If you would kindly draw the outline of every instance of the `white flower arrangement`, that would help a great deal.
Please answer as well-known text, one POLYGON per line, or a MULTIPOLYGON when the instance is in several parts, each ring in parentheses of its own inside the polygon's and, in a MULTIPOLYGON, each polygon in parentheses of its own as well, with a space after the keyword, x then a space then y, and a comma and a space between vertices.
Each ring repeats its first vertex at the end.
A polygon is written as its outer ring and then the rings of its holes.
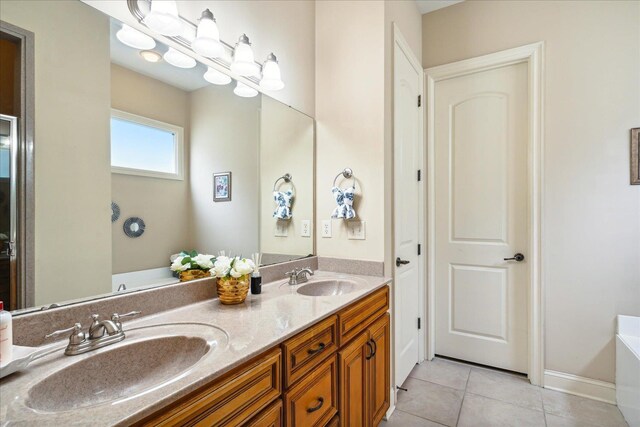
POLYGON ((188 270, 211 270, 214 266, 215 257, 213 255, 205 254, 200 254, 196 251, 187 252, 183 250, 173 261, 171 265, 171 270, 177 273, 188 270))
POLYGON ((212 276, 219 278, 238 278, 252 273, 256 269, 254 262, 249 259, 237 257, 217 256, 210 271, 212 276))

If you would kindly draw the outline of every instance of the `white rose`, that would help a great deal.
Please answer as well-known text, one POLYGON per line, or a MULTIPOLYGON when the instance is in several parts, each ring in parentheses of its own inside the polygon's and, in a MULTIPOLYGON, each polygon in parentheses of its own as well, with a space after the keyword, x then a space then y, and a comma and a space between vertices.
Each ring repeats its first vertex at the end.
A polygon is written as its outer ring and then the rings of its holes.
POLYGON ((218 257, 213 265, 213 270, 212 272, 215 277, 222 278, 227 276, 231 268, 231 258, 223 256, 218 257))
POLYGON ((255 268, 253 261, 246 259, 241 259, 237 258, 234 264, 234 266, 231 272, 231 275, 236 278, 240 277, 244 275, 249 274, 253 272, 255 268))
POLYGON ((214 265, 212 261, 213 256, 211 255, 204 254, 200 254, 193 258, 194 262, 198 264, 201 268, 205 269, 209 269, 213 268, 214 265))
POLYGON ((182 264, 182 260, 185 258, 181 256, 178 256, 171 265, 171 270, 177 272, 184 271, 188 269, 190 265, 190 263, 182 264))

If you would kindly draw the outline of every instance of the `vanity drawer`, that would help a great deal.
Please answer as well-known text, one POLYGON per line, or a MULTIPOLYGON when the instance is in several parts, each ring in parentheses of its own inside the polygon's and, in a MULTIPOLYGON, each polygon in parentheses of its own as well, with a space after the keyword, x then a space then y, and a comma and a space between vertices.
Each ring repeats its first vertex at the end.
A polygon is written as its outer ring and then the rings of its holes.
POLYGON ((337 349, 337 316, 334 315, 311 327, 285 342, 282 346, 283 350, 284 366, 284 378, 285 388, 287 388, 304 376, 311 370, 319 364, 329 355, 334 353, 337 349))
POLYGON ((236 426, 241 425, 280 396, 282 390, 281 379, 281 351, 278 349, 267 352, 247 364, 236 369, 218 380, 180 401, 172 407, 161 411, 144 421, 141 425, 153 426, 236 426))
POLYGON ((290 427, 322 427, 328 424, 337 413, 338 402, 337 389, 337 355, 334 354, 303 378, 285 394, 285 426, 290 427))
POLYGON ((358 302, 338 313, 339 339, 339 346, 343 345, 358 335, 388 310, 389 306, 389 290, 388 285, 358 302))
POLYGON ((281 399, 279 399, 253 419, 244 426, 248 427, 283 427, 283 404, 281 399))

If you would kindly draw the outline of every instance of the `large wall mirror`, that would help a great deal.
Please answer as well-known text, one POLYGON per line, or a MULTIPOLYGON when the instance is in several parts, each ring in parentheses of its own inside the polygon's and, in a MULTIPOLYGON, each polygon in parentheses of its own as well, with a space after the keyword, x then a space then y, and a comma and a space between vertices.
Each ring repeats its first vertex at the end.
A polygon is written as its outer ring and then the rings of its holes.
POLYGON ((0 299, 13 310, 44 306, 178 282, 169 268, 171 256, 184 250, 216 255, 221 252, 248 257, 261 251, 264 265, 313 255, 314 120, 262 93, 249 98, 234 94, 235 80, 225 85, 211 84, 204 76, 209 67, 188 57, 172 56, 171 47, 157 40, 145 49, 129 47, 116 36, 123 25, 117 20, 80 1, 56 1, 29 2, 1 1, 2 32, 0 40, 2 138, 0 153, 0 299), (33 120, 33 174, 21 174, 20 156, 11 154, 23 150, 26 136, 19 131, 33 120), (33 221, 32 251, 20 252, 20 222, 25 216, 33 221), (18 184, 20 175, 32 180, 34 200, 33 213, 20 212, 26 197, 18 184), (14 32, 32 32, 33 50, 14 32), (33 278, 20 276, 18 266, 30 266, 33 278), (33 73, 33 88, 22 87, 29 82, 29 73, 33 73), (280 197, 287 197, 285 213, 280 197), (32 102, 32 111, 20 104, 32 102))

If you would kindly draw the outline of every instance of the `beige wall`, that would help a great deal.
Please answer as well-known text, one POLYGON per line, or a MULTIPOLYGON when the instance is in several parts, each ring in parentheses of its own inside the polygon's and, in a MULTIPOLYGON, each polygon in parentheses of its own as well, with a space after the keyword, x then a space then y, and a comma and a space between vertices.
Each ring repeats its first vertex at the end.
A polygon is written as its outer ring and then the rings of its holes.
POLYGON ((111 291, 111 238, 109 201, 111 190, 109 138, 109 23, 107 17, 80 2, 30 2, 28 7, 21 1, 3 0, 0 4, 0 17, 5 21, 35 33, 35 132, 34 145, 35 169, 35 303, 39 305, 103 293, 111 291), (64 56, 59 46, 65 46, 64 56))
POLYGON ((259 118, 260 96, 253 98, 240 98, 233 93, 233 85, 221 86, 212 85, 190 93, 191 111, 191 148, 190 153, 191 173, 190 182, 192 206, 191 223, 194 249, 215 255, 221 250, 231 251, 235 255, 249 256, 258 249, 260 199, 259 194, 258 148, 259 134, 259 118), (232 171, 232 200, 228 202, 213 202, 213 173, 232 171))
POLYGON ((309 220, 313 228, 314 170, 313 164, 314 146, 314 126, 313 119, 267 96, 262 96, 260 132, 260 249, 262 253, 297 255, 308 255, 313 253, 313 237, 301 237, 301 221, 309 220), (284 237, 275 237, 277 220, 272 216, 276 206, 273 196, 273 187, 275 180, 287 173, 292 174, 291 183, 278 182, 278 191, 285 191, 293 186, 294 194, 291 219, 283 222, 287 224, 288 235, 284 237))
POLYGON ((191 207, 189 193, 189 140, 190 134, 189 93, 159 81, 114 64, 111 64, 111 106, 116 109, 178 126, 184 128, 184 145, 185 167, 184 180, 172 180, 112 173, 112 200, 119 204, 121 211, 121 218, 112 225, 112 261, 114 274, 168 266, 170 254, 192 249, 189 221, 191 207), (122 228, 124 221, 130 216, 138 216, 144 220, 146 226, 145 233, 138 238, 130 238, 125 235, 122 228))
POLYGON ((640 1, 546 2, 467 1, 423 16, 423 65, 429 67, 539 41, 545 41, 544 136, 543 278, 545 289, 545 365, 547 369, 613 382, 615 365, 614 329, 616 314, 640 315, 640 188, 629 185, 629 129, 639 125, 640 109, 640 1))

